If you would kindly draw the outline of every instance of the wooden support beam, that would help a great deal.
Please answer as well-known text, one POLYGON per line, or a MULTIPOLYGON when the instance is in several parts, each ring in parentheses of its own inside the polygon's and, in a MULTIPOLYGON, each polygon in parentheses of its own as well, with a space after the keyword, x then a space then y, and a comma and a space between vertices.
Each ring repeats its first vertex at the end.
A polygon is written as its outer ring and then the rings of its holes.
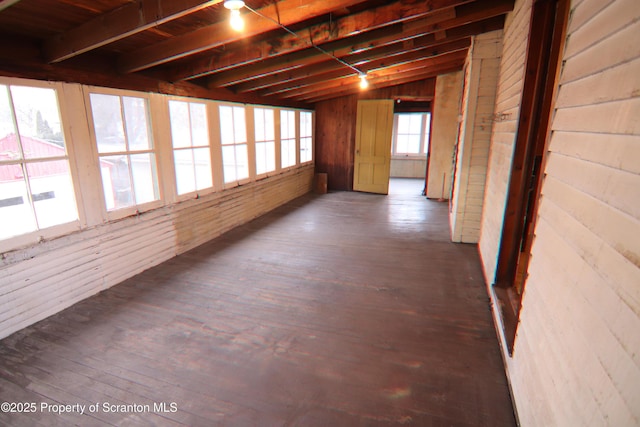
POLYGON ((303 4, 298 0, 282 0, 274 4, 271 4, 259 9, 260 14, 274 19, 276 22, 257 15, 247 10, 242 14, 245 21, 245 30, 240 33, 233 30, 226 19, 178 37, 172 37, 162 42, 121 55, 118 61, 118 68, 125 73, 135 72, 165 63, 242 39, 280 28, 277 22, 284 25, 288 25, 328 13, 337 8, 357 4, 359 0, 326 0, 310 2, 303 4))
POLYGON ((0 0, 0 12, 19 2, 21 0, 0 0))
MULTIPOLYGON (((371 62, 383 57, 395 57, 412 52, 419 51, 424 55, 428 53, 432 56, 441 53, 446 49, 453 51, 463 47, 469 47, 469 38, 447 39, 437 43, 432 33, 428 35, 388 45, 347 56, 338 55, 341 59, 355 66, 366 64, 371 67, 371 62)), ((234 87, 235 92, 247 92, 253 90, 264 89, 261 94, 275 94, 294 86, 302 86, 314 80, 318 75, 329 72, 334 73, 340 71, 350 71, 336 61, 325 61, 324 63, 291 70, 282 75, 282 73, 264 77, 241 84, 234 87)))
MULTIPOLYGON (((323 54, 314 48, 308 48, 288 55, 274 57, 245 66, 231 69, 211 76, 207 81, 208 87, 230 86, 253 80, 277 73, 309 65, 325 62, 329 57, 323 54)), ((352 53, 352 47, 353 42, 367 43, 374 37, 386 37, 396 40, 400 34, 400 25, 390 29, 383 28, 332 42, 321 47, 336 56, 341 56, 352 53)))
MULTIPOLYGON (((459 61, 445 64, 433 68, 427 67, 420 69, 403 72, 396 76, 386 76, 370 79, 370 85, 366 92, 368 92, 387 87, 392 87, 436 77, 439 75, 461 70, 464 64, 464 60, 457 60, 459 61)), ((359 81, 355 81, 351 86, 338 91, 332 91, 324 93, 317 93, 304 97, 304 102, 308 104, 313 104, 322 101, 363 92, 359 85, 359 81)))
POLYGON ((409 32, 420 32, 433 33, 488 19, 499 15, 503 15, 513 10, 514 0, 481 0, 456 7, 456 17, 441 23, 433 23, 416 20, 406 24, 405 30, 409 32))
POLYGON ((297 32, 300 37, 288 34, 230 51, 177 68, 167 78, 172 81, 196 78, 242 65, 246 65, 270 58, 291 53, 308 48, 314 44, 318 45, 352 36, 360 33, 394 25, 410 20, 419 18, 426 23, 433 24, 455 18, 456 14, 454 7, 468 2, 470 0, 443 0, 436 2, 410 2, 402 0, 384 6, 343 17, 331 23, 323 23, 311 26, 297 32))
MULTIPOLYGON (((167 80, 174 81, 194 79, 244 66, 268 61, 275 58, 305 50, 312 46, 308 39, 296 37, 290 34, 254 43, 244 44, 236 48, 201 59, 190 62, 184 65, 178 65, 165 74, 167 80)), ((379 38, 385 35, 389 37, 398 36, 402 31, 402 24, 395 24, 375 30, 364 32, 347 39, 341 39, 332 36, 329 24, 320 24, 311 28, 322 27, 322 30, 317 30, 306 29, 299 32, 318 44, 324 43, 322 47, 331 50, 335 49, 336 44, 344 40, 356 39, 360 43, 365 43, 371 39, 379 38), (326 44, 327 39, 333 40, 326 44)))
MULTIPOLYGON (((405 72, 422 69, 437 70, 444 65, 448 67, 453 63, 464 62, 467 54, 467 48, 454 52, 448 53, 435 57, 431 57, 418 60, 409 61, 374 70, 367 76, 370 82, 377 78, 387 76, 398 76, 405 72)), ((343 89, 359 82, 358 76, 352 73, 347 73, 335 79, 327 80, 289 91, 279 95, 285 98, 304 99, 305 94, 311 96, 343 89)))
MULTIPOLYGON (((276 93, 281 85, 290 86, 301 81, 321 74, 348 69, 340 63, 325 56, 326 57, 316 57, 318 63, 313 64, 291 69, 273 74, 248 81, 234 86, 234 92, 241 93, 268 88, 276 93)), ((384 46, 372 50, 349 56, 338 55, 341 59, 355 66, 367 61, 371 61, 381 57, 391 56, 417 49, 421 47, 407 48, 406 44, 401 42, 396 44, 384 46)))
MULTIPOLYGON (((360 63, 360 67, 363 71, 370 72, 375 70, 410 62, 419 61, 429 58, 434 58, 444 54, 461 50, 466 50, 470 45, 470 38, 459 40, 435 46, 420 47, 415 49, 403 51, 398 51, 394 54, 384 55, 377 55, 379 59, 370 61, 364 61, 360 63)), ((331 71, 327 73, 318 69, 321 67, 308 67, 307 72, 310 76, 300 79, 287 79, 283 82, 259 93, 263 96, 280 95, 286 92, 343 76, 354 75, 353 71, 345 67, 331 63, 333 67, 331 71)))
POLYGON ((154 27, 218 3, 224 0, 137 0, 105 14, 99 16, 87 22, 64 33, 55 36, 46 41, 43 49, 44 57, 48 63, 54 63, 62 61, 154 27))
MULTIPOLYGON (((476 7, 472 8, 468 5, 460 6, 461 16, 424 26, 425 20, 421 19, 414 22, 420 22, 422 26, 417 26, 412 22, 404 24, 400 39, 409 39, 430 34, 434 42, 443 42, 447 40, 457 39, 503 28, 505 10, 512 6, 512 0, 502 0, 483 12, 482 17, 488 14, 489 18, 475 21, 480 15, 476 7), (435 33, 446 33, 445 39, 438 40, 435 33)), ((236 85, 247 81, 263 78, 273 73, 325 61, 327 56, 309 49, 304 51, 282 57, 275 57, 237 70, 227 68, 227 71, 217 73, 209 78, 207 82, 207 87, 215 87, 236 85)), ((362 51, 397 42, 399 38, 397 26, 390 33, 386 34, 380 30, 374 34, 363 33, 355 37, 359 39, 349 38, 327 44, 324 48, 339 57, 354 52, 362 51)))
POLYGON ((408 12, 418 13, 415 9, 400 10, 394 19, 390 19, 384 27, 378 17, 388 16, 393 7, 397 7, 396 3, 338 19, 332 26, 325 23, 313 26, 297 32, 304 37, 299 38, 289 34, 228 51, 212 57, 199 60, 176 68, 167 75, 167 79, 172 81, 195 78, 226 71, 238 67, 248 65, 308 48, 312 39, 317 46, 332 41, 358 34, 363 35, 375 28, 387 28, 389 32, 386 39, 379 33, 363 40, 354 42, 353 51, 365 48, 374 43, 373 47, 397 40, 399 32, 403 32, 403 37, 414 37, 430 32, 442 31, 499 16, 513 9, 513 0, 480 0, 470 4, 461 1, 450 2, 450 6, 411 16, 408 12), (425 27, 431 26, 432 31, 425 31, 425 27), (398 16, 405 16, 401 20, 398 16))

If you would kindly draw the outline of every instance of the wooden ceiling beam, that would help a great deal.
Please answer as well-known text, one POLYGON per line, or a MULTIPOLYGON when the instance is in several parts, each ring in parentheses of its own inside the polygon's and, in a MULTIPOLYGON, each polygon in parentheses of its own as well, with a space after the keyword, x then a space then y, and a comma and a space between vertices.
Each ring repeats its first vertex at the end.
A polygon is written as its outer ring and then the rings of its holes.
POLYGON ((274 20, 266 19, 247 10, 242 15, 245 22, 245 31, 237 32, 231 28, 227 19, 212 24, 181 36, 173 37, 159 43, 130 52, 121 55, 118 61, 118 68, 125 73, 135 72, 172 61, 233 42, 280 28, 279 23, 286 26, 301 21, 329 13, 336 8, 345 7, 357 4, 360 0, 327 0, 308 2, 303 3, 299 0, 281 0, 274 4, 270 4, 258 10, 259 13, 274 20))
MULTIPOLYGON (((435 57, 424 58, 424 59, 405 62, 372 71, 368 76, 369 81, 375 81, 375 78, 386 76, 397 76, 398 74, 413 70, 431 67, 435 69, 442 64, 450 65, 451 62, 464 61, 467 54, 467 49, 445 54, 435 57)), ((359 79, 357 75, 347 73, 340 77, 299 88, 280 94, 281 97, 297 99, 307 94, 315 94, 342 89, 358 83, 359 79)))
POLYGON ((62 61, 146 30, 153 27, 184 16, 223 1, 223 0, 138 0, 99 16, 77 27, 51 38, 44 43, 43 55, 48 63, 54 63, 62 61))
MULTIPOLYGON (((276 91, 278 90, 278 86, 283 85, 291 86, 294 82, 306 79, 321 74, 347 69, 344 65, 325 56, 317 58, 319 61, 310 65, 305 64, 303 67, 294 68, 255 79, 233 86, 233 90, 238 93, 242 93, 252 91, 269 88, 276 91)), ((385 46, 365 52, 349 56, 345 56, 339 55, 341 59, 354 66, 357 66, 364 61, 371 61, 381 57, 391 56, 410 51, 422 48, 423 47, 408 48, 404 42, 385 46)))
POLYGON ((456 8, 456 17, 444 22, 438 23, 424 22, 417 20, 410 22, 405 25, 405 31, 410 32, 415 32, 438 33, 439 31, 453 28, 505 14, 513 10, 514 4, 514 0, 481 0, 462 5, 456 8))
MULTIPOLYGON (((245 66, 231 69, 211 76, 207 79, 207 86, 211 87, 230 86, 235 85, 285 71, 309 65, 325 62, 329 57, 314 48, 308 48, 301 51, 297 51, 287 55, 274 57, 245 66)), ((350 38, 346 38, 323 45, 322 48, 336 56, 342 56, 352 52, 351 46, 354 42, 369 43, 376 37, 396 39, 401 35, 399 26, 379 29, 357 35, 350 38)))
MULTIPOLYGON (((312 39, 317 46, 326 43, 350 36, 354 33, 362 34, 382 25, 375 16, 385 16, 384 12, 398 6, 394 3, 366 12, 355 14, 336 20, 332 26, 325 22, 299 31, 301 38, 289 34, 227 51, 223 53, 178 66, 167 74, 166 78, 171 81, 196 78, 226 71, 238 67, 248 65, 308 48, 312 39)), ((431 26, 440 30, 452 28, 471 22, 501 15, 513 9, 513 0, 479 0, 470 4, 460 1, 449 3, 449 7, 438 9, 420 16, 420 26, 431 26)), ((408 15, 409 10, 401 10, 393 21, 396 23, 382 27, 390 30, 385 40, 382 35, 354 42, 358 44, 353 49, 366 48, 374 39, 378 45, 397 40, 398 31, 403 31, 405 37, 417 36, 425 33, 424 28, 410 28, 407 21, 416 18, 408 15), (397 16, 403 16, 408 19, 399 19, 397 16)), ((327 45, 327 50, 333 49, 327 45)))
MULTIPOLYGON (((443 36, 450 37, 457 34, 465 36, 470 36, 503 28, 504 24, 504 15, 513 10, 514 0, 479 0, 473 3, 457 6, 455 9, 455 17, 437 22, 429 22, 422 20, 417 20, 403 24, 402 35, 406 38, 411 38, 427 34, 433 34, 435 40, 439 40, 443 36)), ((352 45, 352 50, 355 52, 371 48, 366 42, 352 45)), ((378 40, 379 43, 384 43, 384 40, 378 40)))
MULTIPOLYGON (((339 41, 340 45, 346 43, 347 47, 342 47, 335 45, 330 45, 338 49, 331 50, 334 55, 342 57, 355 51, 365 55, 367 51, 373 51, 381 46, 386 46, 399 40, 410 43, 417 39, 421 40, 425 44, 429 42, 434 45, 444 42, 457 40, 490 31, 502 29, 504 25, 504 15, 500 15, 481 21, 446 30, 447 37, 440 41, 433 33, 417 37, 412 34, 408 36, 404 35, 400 36, 384 34, 380 37, 360 44, 355 38, 367 37, 367 33, 339 41)), ((276 74, 288 73, 286 75, 297 73, 296 69, 301 73, 303 66, 324 62, 328 58, 324 55, 309 50, 297 53, 293 56, 288 55, 282 58, 275 58, 271 60, 264 61, 264 65, 257 65, 240 69, 234 73, 230 72, 224 74, 219 78, 212 76, 208 82, 208 88, 245 84, 249 86, 248 82, 269 81, 272 75, 277 80, 276 74)))
POLYGON ((0 12, 19 2, 21 0, 0 0, 0 12))
POLYGON ((193 62, 187 65, 178 67, 166 77, 172 81, 197 78, 243 65, 247 65, 273 57, 292 53, 310 47, 314 44, 318 45, 352 36, 363 32, 391 26, 413 19, 420 18, 432 24, 456 17, 454 7, 468 2, 471 0, 444 0, 425 2, 402 0, 373 9, 349 15, 336 20, 332 23, 321 23, 296 32, 299 36, 288 34, 279 37, 236 49, 208 58, 193 62))
MULTIPOLYGON (((464 64, 464 59, 458 60, 432 67, 424 67, 420 69, 403 72, 395 76, 384 76, 377 78, 371 78, 368 92, 387 87, 396 86, 435 77, 439 75, 461 70, 464 64)), ((304 103, 312 104, 326 100, 364 92, 359 86, 359 81, 353 81, 350 85, 340 90, 317 93, 298 98, 305 99, 304 103)))
MULTIPOLYGON (((442 52, 442 49, 458 50, 458 46, 448 44, 457 41, 463 43, 464 47, 469 47, 469 37, 454 39, 447 38, 440 42, 435 41, 432 34, 396 43, 347 56, 340 56, 341 59, 355 66, 372 62, 381 57, 390 57, 416 51, 422 51, 426 53, 425 49, 430 49, 432 56, 436 50, 442 52)), ((263 93, 278 93, 279 90, 295 84, 301 84, 314 79, 320 74, 327 72, 334 73, 338 70, 346 70, 344 66, 335 61, 327 61, 323 63, 288 71, 284 75, 278 74, 265 77, 235 86, 234 91, 239 92, 245 92, 253 90, 266 89, 263 93)))
MULTIPOLYGON (((399 35, 397 25, 389 34, 379 33, 368 36, 366 32, 355 36, 364 40, 357 40, 353 38, 347 38, 321 46, 326 50, 339 57, 351 53, 374 48, 397 42, 398 40, 414 38, 430 33, 434 42, 442 41, 446 39, 466 37, 484 32, 502 28, 504 24, 504 12, 513 7, 513 0, 500 0, 489 2, 484 0, 480 2, 487 7, 480 13, 477 6, 470 8, 471 4, 465 4, 456 8, 457 17, 452 19, 446 19, 439 22, 421 19, 403 24, 403 32, 399 35), (445 39, 440 40, 437 33, 445 33, 445 39), (421 26, 416 26, 413 22, 420 22, 421 26)), ((240 70, 228 69, 210 76, 207 82, 207 87, 215 87, 236 85, 248 81, 263 78, 271 74, 325 61, 327 55, 308 49, 303 51, 281 57, 273 57, 255 64, 243 66, 240 70)))
MULTIPOLYGON (((399 65, 404 63, 431 58, 448 53, 468 49, 470 45, 470 40, 469 38, 445 43, 435 46, 431 46, 402 52, 398 52, 394 55, 389 55, 373 61, 362 62, 360 68, 365 72, 370 73, 377 69, 386 68, 399 65)), ((258 92, 262 96, 267 96, 278 95, 307 86, 348 75, 355 73, 343 66, 327 73, 319 72, 313 73, 314 67, 310 67, 309 76, 303 79, 289 80, 288 79, 280 84, 258 92)), ((241 92, 237 90, 234 92, 241 92)))
MULTIPOLYGON (((450 64, 452 65, 439 67, 438 69, 427 69, 405 73, 402 78, 398 78, 385 80, 378 80, 367 89, 367 94, 363 93, 364 98, 370 92, 388 87, 392 87, 423 80, 433 78, 439 75, 461 70, 462 64, 450 64)), ((309 104, 313 104, 335 98, 356 94, 362 92, 357 82, 355 85, 346 89, 313 97, 308 97, 304 103, 309 104)))

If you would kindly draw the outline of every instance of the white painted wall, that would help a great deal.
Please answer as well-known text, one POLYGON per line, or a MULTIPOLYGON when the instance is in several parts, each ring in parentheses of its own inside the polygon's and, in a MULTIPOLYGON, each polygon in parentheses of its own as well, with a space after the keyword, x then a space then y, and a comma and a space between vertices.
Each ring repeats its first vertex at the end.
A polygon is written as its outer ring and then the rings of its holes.
POLYGON ((20 250, 5 253, 0 261, 0 337, 5 337, 12 333, 49 316, 81 300, 137 274, 174 256, 193 248, 290 200, 310 191, 314 166, 308 165, 300 169, 288 171, 283 174, 203 197, 153 210, 140 215, 109 223, 51 240, 20 250))
MULTIPOLYGON (((534 240, 513 356, 505 355, 506 367, 520 423, 524 426, 640 426, 640 242, 640 42, 640 4, 635 0, 583 0, 573 2, 557 100, 555 105, 550 143, 534 240)), ((522 76, 531 0, 519 0, 507 21, 495 112, 505 113, 504 120, 494 126, 479 248, 489 285, 493 281, 519 102, 522 90, 522 76)))
POLYGON ((524 70, 529 29, 532 0, 516 0, 513 12, 508 14, 505 23, 503 45, 494 112, 496 116, 496 121, 493 126, 488 164, 479 240, 478 244, 486 282, 490 284, 494 282, 498 251, 500 242, 509 178, 523 86, 524 70))
POLYGON ((427 197, 436 199, 441 198, 450 199, 454 149, 457 139, 458 129, 458 122, 463 82, 463 73, 459 71, 437 77, 432 118, 429 169, 427 188, 427 197))
POLYGON ((71 224, 33 233, 13 239, 0 241, 0 339, 166 260, 214 238, 236 226, 247 222, 311 190, 314 171, 313 162, 275 171, 268 176, 252 177, 240 183, 223 184, 216 102, 210 101, 214 108, 209 115, 211 146, 214 169, 214 188, 195 194, 176 196, 167 102, 168 97, 158 94, 140 94, 149 97, 153 132, 157 152, 162 200, 138 207, 131 208, 130 212, 120 211, 107 212, 104 208, 100 172, 85 100, 87 88, 80 85, 55 83, 57 87, 79 212, 79 220, 71 224))
POLYGON ((426 156, 423 158, 397 158, 391 157, 390 174, 391 177, 400 178, 424 178, 426 170, 426 156))
POLYGON ((453 242, 478 243, 489 152, 497 83, 502 47, 503 32, 501 30, 479 35, 473 38, 465 70, 461 131, 458 137, 454 185, 450 213, 451 237, 453 242))

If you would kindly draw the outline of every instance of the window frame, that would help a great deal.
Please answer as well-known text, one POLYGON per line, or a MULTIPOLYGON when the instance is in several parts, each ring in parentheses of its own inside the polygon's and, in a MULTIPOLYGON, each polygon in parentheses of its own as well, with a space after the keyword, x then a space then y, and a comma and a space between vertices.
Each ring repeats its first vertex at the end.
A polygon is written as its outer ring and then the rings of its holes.
POLYGON ((302 110, 298 112, 299 120, 298 119, 299 127, 299 136, 298 153, 299 165, 309 164, 314 162, 315 134, 315 115, 313 111, 307 110, 302 110), (310 118, 310 135, 304 135, 303 132, 302 120, 303 114, 309 114, 310 118), (302 159, 302 155, 303 139, 309 138, 309 143, 310 157, 307 161, 302 159))
MULTIPOLYGON (((251 167, 250 142, 253 138, 250 135, 248 124, 247 106, 244 104, 225 102, 217 102, 217 111, 219 127, 218 132, 219 138, 219 145, 221 164, 221 180, 223 184, 223 189, 232 188, 250 182, 254 174, 251 167), (222 136, 222 126, 221 107, 242 108, 244 112, 245 132, 245 142, 235 142, 232 144, 224 144, 222 136), (237 164, 236 167, 236 179, 230 182, 225 181, 224 168, 224 162, 223 147, 232 145, 235 147, 242 144, 246 145, 247 151, 247 177, 238 179, 237 176, 237 164)), ((253 114, 251 114, 251 118, 253 121, 253 114)), ((234 128, 235 126, 235 117, 234 119, 234 128)))
MULTIPOLYGON (((94 86, 85 86, 84 90, 87 124, 92 144, 95 164, 100 180, 102 211, 106 220, 113 221, 162 207, 165 203, 163 177, 160 168, 160 157, 161 149, 155 138, 157 131, 154 127, 154 120, 152 112, 152 98, 151 93, 94 86), (122 97, 140 98, 145 100, 147 119, 147 130, 151 148, 147 150, 117 152, 109 153, 99 153, 93 111, 91 104, 91 94, 118 96, 122 101, 122 97), (158 196, 157 200, 142 203, 111 210, 107 209, 104 186, 101 174, 100 163, 100 158, 115 155, 124 154, 128 156, 132 154, 139 154, 151 153, 154 157, 154 168, 152 172, 155 178, 155 190, 158 196)), ((124 131, 126 135, 126 126, 123 121, 124 131)))
POLYGON ((217 191, 217 178, 214 152, 217 149, 212 132, 212 127, 211 116, 212 112, 218 108, 217 104, 209 100, 197 98, 186 97, 168 96, 166 99, 167 111, 169 123, 169 131, 170 129, 168 148, 170 152, 171 163, 173 171, 173 188, 174 196, 177 201, 182 201, 200 197, 217 191), (172 132, 170 102, 173 101, 182 102, 188 105, 193 104, 202 104, 205 108, 205 116, 207 127, 207 136, 208 146, 194 146, 174 148, 172 132), (180 194, 178 192, 177 172, 175 166, 175 150, 192 150, 197 148, 209 148, 209 153, 211 176, 211 186, 201 189, 197 189, 193 191, 180 194))
POLYGON ((280 148, 280 156, 279 160, 280 170, 284 171, 295 167, 299 165, 299 127, 298 110, 282 108, 279 111, 279 136, 278 141, 280 148), (283 125, 283 113, 293 113, 294 135, 293 137, 283 138, 283 131, 282 133, 283 125), (288 141, 293 140, 294 149, 293 150, 293 154, 294 158, 293 163, 285 166, 282 161, 284 152, 282 143, 284 139, 288 141))
MULTIPOLYGON (((261 179, 272 175, 278 173, 279 169, 278 154, 277 146, 278 134, 276 131, 279 123, 276 119, 279 114, 278 109, 263 105, 256 105, 252 107, 252 120, 253 136, 253 140, 254 160, 253 164, 256 179, 261 179), (256 110, 261 110, 270 111, 273 115, 273 140, 257 140, 256 110), (268 143, 273 141, 273 155, 274 165, 273 169, 263 172, 258 172, 258 144, 268 143)), ((248 135, 246 139, 251 139, 248 135)))
POLYGON ((432 113, 427 111, 421 112, 398 112, 394 113, 393 129, 392 150, 391 154, 393 158, 422 158, 427 156, 430 140, 431 133, 430 130, 432 118, 432 113), (399 126, 399 117, 402 115, 421 115, 421 121, 420 140, 418 153, 397 153, 397 142, 399 126))
MULTIPOLYGON (((18 86, 48 89, 54 90, 60 122, 60 128, 64 141, 65 155, 36 159, 22 159, 18 162, 11 161, 3 164, 30 164, 55 161, 66 160, 69 172, 77 217, 72 221, 41 228, 17 235, 8 237, 0 240, 0 253, 21 247, 38 243, 45 240, 62 236, 72 233, 81 229, 85 221, 85 217, 79 186, 79 177, 76 165, 76 160, 64 98, 63 83, 0 76, 0 84, 7 87, 18 86)), ((12 112, 15 127, 15 112, 12 112)), ((24 180, 26 186, 29 180, 24 180)), ((32 210, 36 208, 31 206, 32 210)))

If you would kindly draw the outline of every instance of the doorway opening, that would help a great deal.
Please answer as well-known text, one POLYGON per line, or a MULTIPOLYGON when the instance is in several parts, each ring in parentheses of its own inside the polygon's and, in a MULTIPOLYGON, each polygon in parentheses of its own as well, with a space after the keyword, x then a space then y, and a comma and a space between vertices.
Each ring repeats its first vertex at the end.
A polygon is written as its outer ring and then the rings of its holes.
POLYGON ((389 190, 389 194, 412 194, 425 195, 428 160, 430 149, 430 145, 432 109, 431 100, 411 100, 395 99, 394 105, 393 128, 393 137, 391 145, 391 180, 389 190), (418 192, 415 194, 415 187, 419 187, 418 192))

